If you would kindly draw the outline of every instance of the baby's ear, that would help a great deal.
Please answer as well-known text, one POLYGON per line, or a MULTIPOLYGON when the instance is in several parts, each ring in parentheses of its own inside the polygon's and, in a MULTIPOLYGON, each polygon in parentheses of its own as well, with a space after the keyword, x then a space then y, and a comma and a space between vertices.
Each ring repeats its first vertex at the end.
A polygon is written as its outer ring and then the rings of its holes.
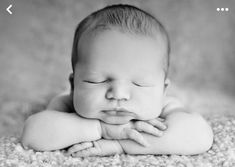
POLYGON ((169 78, 167 78, 165 79, 164 88, 164 93, 166 94, 168 87, 169 89, 170 83, 171 83, 169 78))
POLYGON ((69 76, 69 80, 71 88, 71 91, 75 90, 74 89, 74 74, 72 72, 69 76))

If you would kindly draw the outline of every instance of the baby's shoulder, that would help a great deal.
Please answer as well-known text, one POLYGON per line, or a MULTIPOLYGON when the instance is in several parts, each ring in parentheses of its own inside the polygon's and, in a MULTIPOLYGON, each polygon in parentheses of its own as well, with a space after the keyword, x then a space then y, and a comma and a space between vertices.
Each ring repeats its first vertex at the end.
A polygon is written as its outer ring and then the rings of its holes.
POLYGON ((168 107, 166 108, 172 107, 170 108, 175 107, 183 107, 184 106, 182 102, 178 97, 172 96, 166 96, 164 99, 163 103, 163 107, 165 108, 168 107))
POLYGON ((174 96, 166 96, 164 99, 163 103, 163 107, 161 115, 166 115, 170 113, 170 112, 176 110, 174 109, 182 108, 180 109, 184 108, 184 106, 181 100, 178 98, 174 96))
POLYGON ((73 103, 73 101, 71 95, 67 93, 64 93, 60 94, 54 97, 50 102, 47 107, 48 110, 53 110, 65 112, 71 113, 74 112, 73 103))
POLYGON ((182 97, 185 97, 181 95, 183 95, 181 89, 178 87, 173 83, 171 83, 171 84, 167 89, 166 95, 163 102, 163 110, 173 110, 177 108, 185 108, 184 102, 185 102, 184 98, 182 97))

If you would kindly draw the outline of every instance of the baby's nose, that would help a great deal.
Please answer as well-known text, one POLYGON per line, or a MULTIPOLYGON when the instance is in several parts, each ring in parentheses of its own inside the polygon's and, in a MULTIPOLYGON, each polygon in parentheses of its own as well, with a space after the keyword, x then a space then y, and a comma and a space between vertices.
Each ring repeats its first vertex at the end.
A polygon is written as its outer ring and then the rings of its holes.
POLYGON ((125 83, 118 82, 116 83, 114 83, 108 90, 106 94, 106 98, 110 100, 126 101, 130 99, 130 90, 127 85, 123 84, 125 83))

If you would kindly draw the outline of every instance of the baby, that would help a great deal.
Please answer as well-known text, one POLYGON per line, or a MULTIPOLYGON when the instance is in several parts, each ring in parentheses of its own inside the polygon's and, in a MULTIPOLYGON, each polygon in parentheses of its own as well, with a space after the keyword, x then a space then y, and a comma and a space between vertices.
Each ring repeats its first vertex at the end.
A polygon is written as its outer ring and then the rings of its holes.
POLYGON ((138 8, 128 5, 112 5, 104 8, 93 13, 84 19, 78 26, 75 33, 72 54, 72 66, 73 72, 69 78, 71 86, 70 93, 59 95, 52 100, 45 111, 33 115, 28 118, 25 124, 21 139, 22 144, 26 148, 31 148, 40 151, 47 151, 68 148, 67 153, 76 157, 95 156, 104 156, 124 153, 131 154, 176 154, 187 155, 198 154, 206 151, 211 147, 213 140, 213 134, 211 128, 199 114, 187 112, 176 98, 170 97, 166 93, 170 83, 168 76, 169 58, 170 49, 168 36, 166 31, 162 24, 154 17, 138 8))

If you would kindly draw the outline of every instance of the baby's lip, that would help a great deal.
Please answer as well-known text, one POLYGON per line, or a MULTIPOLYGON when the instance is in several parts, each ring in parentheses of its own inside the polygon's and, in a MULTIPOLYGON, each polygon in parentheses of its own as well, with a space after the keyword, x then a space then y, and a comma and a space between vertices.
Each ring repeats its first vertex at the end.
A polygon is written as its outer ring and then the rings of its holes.
POLYGON ((136 115, 132 112, 131 112, 124 108, 113 108, 109 109, 102 110, 102 112, 104 112, 106 114, 113 116, 132 116, 136 115))

